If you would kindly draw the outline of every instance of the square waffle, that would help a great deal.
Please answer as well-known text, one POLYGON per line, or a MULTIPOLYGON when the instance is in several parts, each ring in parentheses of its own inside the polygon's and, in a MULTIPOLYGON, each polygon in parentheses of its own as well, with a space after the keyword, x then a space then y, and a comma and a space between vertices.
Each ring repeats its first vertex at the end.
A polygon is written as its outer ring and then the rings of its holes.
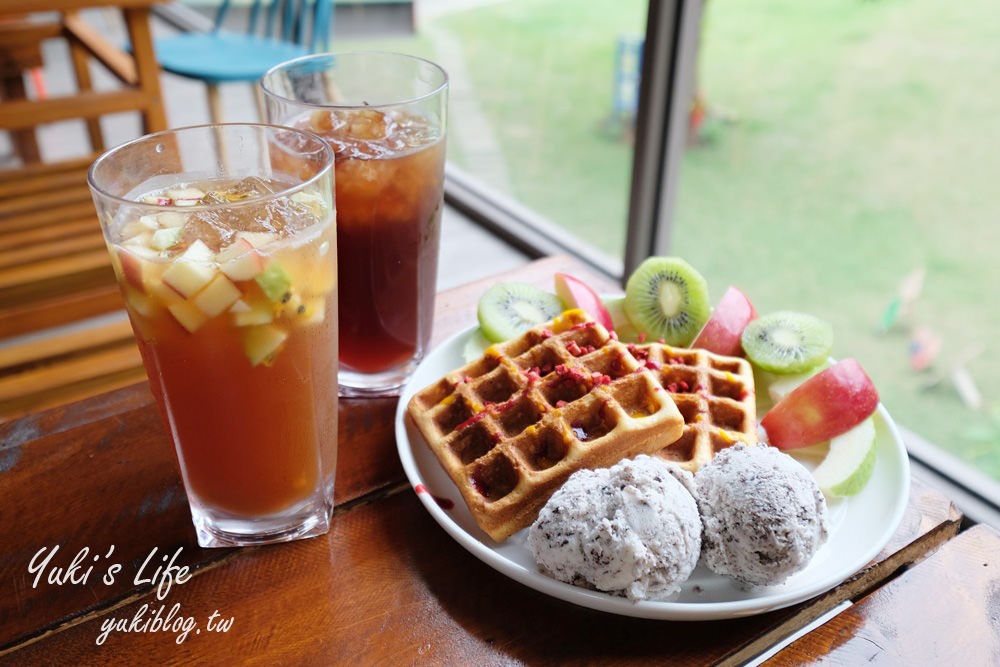
POLYGON ((571 310, 545 325, 534 328, 513 340, 491 346, 481 358, 453 372, 414 395, 406 411, 460 491, 478 525, 497 542, 530 524, 549 497, 576 469, 607 467, 625 458, 657 450, 681 436, 684 422, 670 395, 630 352, 599 324, 581 311, 571 310))
POLYGON ((719 355, 704 350, 673 348, 660 342, 643 345, 628 345, 632 354, 658 376, 660 385, 669 392, 682 415, 685 423, 683 433, 676 441, 654 454, 693 472, 712 459, 718 451, 740 441, 750 445, 758 443, 754 378, 750 363, 742 358, 719 355))

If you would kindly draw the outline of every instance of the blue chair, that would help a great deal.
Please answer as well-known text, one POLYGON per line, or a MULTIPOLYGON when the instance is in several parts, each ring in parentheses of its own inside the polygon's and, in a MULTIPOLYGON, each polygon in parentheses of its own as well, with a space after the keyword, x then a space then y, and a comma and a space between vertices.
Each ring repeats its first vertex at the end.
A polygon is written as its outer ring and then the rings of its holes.
MULTIPOLYGON (((190 32, 156 40, 155 45, 158 60, 163 70, 181 76, 202 81, 206 84, 212 122, 222 122, 222 111, 218 88, 220 84, 230 82, 256 83, 267 70, 282 62, 314 52, 328 50, 333 18, 333 0, 253 0, 248 10, 247 28, 245 33, 233 31, 222 27, 230 6, 230 0, 223 0, 216 14, 213 30, 206 32, 190 32)), ((255 91, 259 113, 261 109, 259 91, 255 91)))

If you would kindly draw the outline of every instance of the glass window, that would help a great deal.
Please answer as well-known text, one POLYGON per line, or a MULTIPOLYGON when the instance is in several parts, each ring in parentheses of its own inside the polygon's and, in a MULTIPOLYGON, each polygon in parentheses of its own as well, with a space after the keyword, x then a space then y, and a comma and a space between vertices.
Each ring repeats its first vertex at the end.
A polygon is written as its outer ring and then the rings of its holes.
POLYGON ((413 30, 402 30, 383 5, 409 3, 361 3, 350 11, 346 6, 337 14, 334 49, 386 48, 420 55, 440 63, 449 73, 451 84, 449 139, 450 168, 484 190, 533 215, 535 224, 571 236, 573 244, 589 247, 619 263, 624 252, 633 148, 633 122, 638 93, 639 56, 646 23, 647 0, 506 0, 476 1, 422 0, 414 4, 413 30))
POLYGON ((982 0, 944 6, 927 0, 870 3, 838 1, 746 0, 738 2, 707 2, 702 23, 696 87, 708 113, 682 160, 670 248, 700 268, 719 293, 728 283, 742 286, 760 310, 795 309, 819 315, 835 325, 835 356, 856 356, 875 379, 884 403, 902 426, 995 479, 1000 479, 1000 312, 994 304, 990 286, 1000 284, 1000 265, 997 261, 1000 205, 994 195, 1000 171, 1000 156, 993 142, 1000 113, 1000 89, 992 84, 1000 61, 991 4, 982 0))

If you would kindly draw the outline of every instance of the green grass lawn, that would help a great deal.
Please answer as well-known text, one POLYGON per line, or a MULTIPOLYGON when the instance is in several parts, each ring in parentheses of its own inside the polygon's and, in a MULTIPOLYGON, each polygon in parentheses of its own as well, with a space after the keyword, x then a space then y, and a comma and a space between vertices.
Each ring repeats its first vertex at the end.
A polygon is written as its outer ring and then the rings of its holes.
MULTIPOLYGON (((671 248, 704 272, 716 299, 730 283, 743 287, 761 311, 790 308, 811 312, 830 320, 836 330, 835 356, 856 356, 874 377, 887 406, 901 423, 1000 480, 1000 313, 990 288, 1000 284, 1000 263, 996 262, 1000 207, 993 195, 1000 172, 1000 152, 995 148, 999 115, 1000 23, 992 20, 992 0, 942 4, 929 0, 710 0, 705 19, 699 81, 714 115, 703 142, 685 154, 671 248), (885 334, 877 331, 882 314, 905 275, 919 268, 926 270, 925 288, 910 317, 885 334), (914 325, 928 327, 944 340, 936 366, 919 374, 908 366, 909 332, 914 325), (979 411, 964 406, 947 375, 966 351, 980 350, 969 367, 985 402, 979 411)), ((500 147, 514 197, 614 256, 622 252, 632 149, 604 127, 611 105, 615 38, 643 33, 645 2, 638 0, 509 0, 448 15, 423 28, 416 39, 375 44, 436 57, 433 35, 459 39, 464 70, 500 147)), ((475 173, 478 167, 452 133, 451 160, 475 173)), ((454 131, 464 120, 453 112, 450 125, 454 131)))

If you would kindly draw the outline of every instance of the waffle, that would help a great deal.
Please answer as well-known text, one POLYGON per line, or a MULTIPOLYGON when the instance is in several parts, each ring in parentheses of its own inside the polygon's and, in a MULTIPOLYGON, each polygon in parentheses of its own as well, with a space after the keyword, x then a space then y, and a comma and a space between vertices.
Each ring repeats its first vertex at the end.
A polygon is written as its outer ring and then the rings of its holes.
POLYGON ((658 375, 660 385, 670 393, 685 421, 683 433, 675 442, 659 451, 655 455, 693 472, 712 459, 716 452, 738 441, 751 445, 757 443, 757 424, 754 380, 751 365, 745 359, 720 355, 699 349, 679 349, 660 343, 628 346, 633 355, 645 363, 646 367, 658 375))
POLYGON ((553 492, 577 469, 607 467, 625 458, 658 450, 681 435, 684 422, 671 397, 626 347, 582 311, 572 309, 548 324, 531 329, 517 339, 490 347, 482 357, 414 394, 406 411, 460 491, 478 525, 498 543, 531 523, 553 492))

